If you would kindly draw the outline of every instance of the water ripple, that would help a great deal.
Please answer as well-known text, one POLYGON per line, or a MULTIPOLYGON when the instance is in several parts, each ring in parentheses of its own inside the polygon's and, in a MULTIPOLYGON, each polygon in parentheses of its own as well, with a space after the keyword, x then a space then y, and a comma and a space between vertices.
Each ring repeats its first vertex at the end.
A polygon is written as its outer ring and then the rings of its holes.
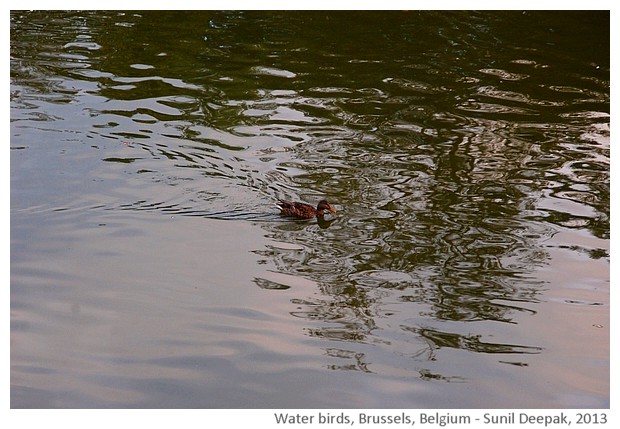
MULTIPOLYGON (((120 356, 111 363, 133 369, 142 361, 152 377, 113 378, 132 404, 141 404, 150 386, 161 392, 190 380, 201 368, 218 377, 217 387, 227 386, 226 375, 235 374, 247 392, 275 390, 265 380, 278 371, 276 362, 297 375, 302 365, 387 379, 386 390, 397 380, 486 382, 490 355, 521 376, 538 355, 553 363, 556 332, 567 326, 550 316, 549 303, 605 303, 604 298, 571 296, 551 275, 594 261, 596 268, 571 281, 599 285, 608 275, 610 220, 610 74, 607 39, 580 23, 601 20, 597 14, 551 16, 532 13, 445 13, 397 12, 381 14, 312 12, 12 12, 11 16, 11 190, 12 246, 33 245, 21 228, 22 217, 44 226, 49 219, 85 217, 98 227, 70 233, 75 241, 88 246, 102 229, 116 240, 162 234, 161 253, 176 245, 178 237, 207 244, 200 249, 219 262, 204 272, 204 256, 182 251, 155 267, 150 259, 140 260, 162 276, 179 265, 197 277, 177 272, 143 293, 163 308, 188 316, 193 345, 213 334, 209 347, 189 349, 186 337, 142 338, 179 354, 135 358, 120 356), (220 299, 222 287, 235 287, 236 304, 202 310, 194 303, 179 310, 165 292, 181 279, 203 288, 205 301, 220 299), (326 197, 339 211, 325 220, 298 221, 281 218, 273 204, 279 197, 316 203, 326 197), (192 233, 106 224, 115 217, 143 219, 205 221, 206 230, 192 233), (228 276, 247 255, 259 268, 232 285, 228 276), (254 307, 249 290, 269 306, 281 299, 272 312, 254 307), (242 378, 253 371, 260 373, 257 388, 242 378), (159 377, 161 369, 179 374, 179 381, 159 377), (231 243, 238 245, 224 255, 212 250, 231 243), (277 352, 267 347, 279 338, 287 343, 277 352), (285 350, 291 345, 305 350, 293 356, 285 350), (258 231, 261 241, 246 238, 248 231, 258 231)), ((25 337, 43 316, 19 301, 11 328, 25 337)), ((32 271, 19 262, 11 277, 37 288, 58 271, 32 271)), ((108 250, 67 265, 66 284, 83 265, 96 270, 108 250)), ((14 366, 18 376, 55 375, 34 359, 14 366)), ((99 374, 87 376, 107 402, 115 391, 99 374)), ((140 275, 128 270, 130 288, 145 284, 140 275)), ((87 294, 89 284, 77 275, 76 290, 87 294)), ((88 361, 111 362, 89 348, 88 361)), ((49 244, 42 235, 41 244, 66 249, 65 242, 49 244)), ((504 378, 502 386, 512 383, 514 372, 504 378)), ((146 244, 134 256, 152 251, 146 244)), ((114 284, 115 269, 107 273, 114 284)))

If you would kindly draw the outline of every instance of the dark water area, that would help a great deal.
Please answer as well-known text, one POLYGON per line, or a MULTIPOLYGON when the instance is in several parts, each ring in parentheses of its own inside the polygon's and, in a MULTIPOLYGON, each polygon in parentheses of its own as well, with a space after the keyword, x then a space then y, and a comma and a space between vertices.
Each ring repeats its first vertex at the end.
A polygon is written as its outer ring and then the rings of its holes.
POLYGON ((14 12, 10 15, 11 343, 11 408, 609 408, 610 262, 610 27, 609 11, 535 12, 198 12, 14 12), (278 198, 314 203, 327 198, 339 211, 321 220, 299 221, 280 217, 274 205, 278 198))

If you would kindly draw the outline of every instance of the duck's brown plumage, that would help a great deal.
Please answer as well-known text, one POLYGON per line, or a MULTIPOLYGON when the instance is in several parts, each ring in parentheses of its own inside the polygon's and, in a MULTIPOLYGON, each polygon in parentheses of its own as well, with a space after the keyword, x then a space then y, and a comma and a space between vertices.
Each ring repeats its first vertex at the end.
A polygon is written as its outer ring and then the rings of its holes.
POLYGON ((300 202, 289 202, 281 200, 278 200, 277 206, 281 211, 280 215, 304 219, 310 219, 316 217, 323 217, 325 212, 328 211, 332 213, 336 213, 336 210, 325 200, 321 200, 318 204, 316 208, 308 204, 300 202))

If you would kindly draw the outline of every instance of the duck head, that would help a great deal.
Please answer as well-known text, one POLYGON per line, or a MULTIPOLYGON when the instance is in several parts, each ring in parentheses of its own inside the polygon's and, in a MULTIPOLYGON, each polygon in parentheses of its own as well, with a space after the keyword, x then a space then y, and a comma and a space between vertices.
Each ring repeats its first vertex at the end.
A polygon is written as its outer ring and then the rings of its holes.
POLYGON ((323 216, 325 211, 328 211, 334 214, 336 213, 336 211, 326 200, 322 200, 318 203, 317 208, 317 216, 323 216))

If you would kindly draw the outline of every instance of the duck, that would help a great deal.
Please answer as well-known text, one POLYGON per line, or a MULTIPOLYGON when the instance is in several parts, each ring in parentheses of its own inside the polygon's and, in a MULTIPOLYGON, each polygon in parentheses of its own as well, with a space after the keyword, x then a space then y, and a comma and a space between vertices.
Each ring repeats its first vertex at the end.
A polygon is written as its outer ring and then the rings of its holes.
POLYGON ((281 210, 280 214, 283 216, 292 217, 302 219, 322 218, 327 210, 335 215, 336 211, 326 200, 321 200, 315 209, 312 205, 300 202, 290 202, 282 200, 278 200, 277 207, 281 210))

